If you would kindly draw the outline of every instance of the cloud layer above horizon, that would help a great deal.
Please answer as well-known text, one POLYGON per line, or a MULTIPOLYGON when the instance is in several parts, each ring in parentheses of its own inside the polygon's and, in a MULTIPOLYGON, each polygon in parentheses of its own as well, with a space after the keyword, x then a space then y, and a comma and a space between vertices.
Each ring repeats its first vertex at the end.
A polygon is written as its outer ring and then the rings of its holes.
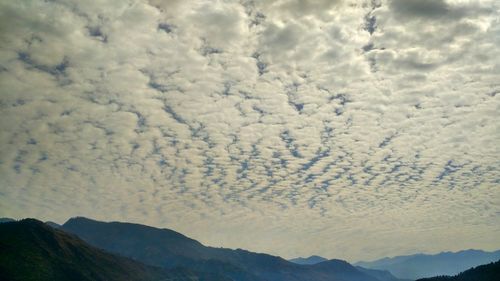
POLYGON ((500 248, 500 5, 498 1, 428 0, 351 1, 347 0, 212 1, 146 0, 110 1, 42 0, 0 2, 0 212, 15 219, 28 216, 64 222, 68 217, 82 215, 104 220, 122 220, 172 228, 209 245, 241 248, 293 257, 313 254, 356 260, 406 253, 477 248, 500 248))

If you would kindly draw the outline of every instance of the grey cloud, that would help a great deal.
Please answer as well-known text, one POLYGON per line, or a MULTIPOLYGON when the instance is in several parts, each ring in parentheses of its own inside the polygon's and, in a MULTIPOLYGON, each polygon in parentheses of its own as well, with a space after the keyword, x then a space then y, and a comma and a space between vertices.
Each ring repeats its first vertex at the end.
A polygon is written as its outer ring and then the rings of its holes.
POLYGON ((397 16, 405 17, 409 16, 412 17, 435 18, 446 17, 449 12, 450 12, 451 8, 447 3, 446 0, 390 0, 390 6, 393 11, 399 15, 397 16))
POLYGON ((285 26, 278 26, 273 24, 268 26, 263 34, 263 47, 268 50, 271 51, 273 56, 279 56, 289 51, 293 51, 297 44, 298 44, 304 30, 301 29, 301 26, 293 24, 289 24, 285 26))
POLYGON ((373 34, 369 43, 370 49, 366 56, 371 65, 372 71, 378 71, 387 66, 387 69, 399 69, 409 71, 418 71, 423 72, 436 69, 448 65, 452 65, 468 56, 479 38, 483 38, 488 29, 488 22, 494 10, 494 3, 487 1, 483 2, 423 1, 389 1, 388 6, 382 5, 370 14, 377 18, 377 24, 383 28, 383 32, 373 34), (426 20, 432 20, 432 24, 425 24, 426 20), (456 44, 460 44, 461 48, 456 48, 456 44))
POLYGON ((323 0, 319 1, 303 0, 287 0, 282 2, 281 0, 279 4, 275 4, 277 8, 286 10, 294 16, 301 16, 326 12, 342 2, 342 0, 323 0))
POLYGON ((477 1, 470 1, 470 3, 464 2, 452 3, 455 1, 439 0, 390 0, 389 3, 391 10, 395 13, 397 17, 403 20, 408 19, 417 18, 431 20, 459 20, 465 17, 475 17, 486 14, 493 12, 492 7, 487 4, 481 5, 481 2, 477 1))

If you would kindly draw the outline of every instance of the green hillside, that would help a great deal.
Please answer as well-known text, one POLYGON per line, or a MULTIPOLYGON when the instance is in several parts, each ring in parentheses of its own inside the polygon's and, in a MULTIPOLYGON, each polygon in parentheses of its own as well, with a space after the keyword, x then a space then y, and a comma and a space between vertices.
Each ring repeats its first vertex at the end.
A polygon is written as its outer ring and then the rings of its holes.
MULTIPOLYGON (((167 281, 210 280, 210 278, 201 278, 195 273, 185 269, 175 269, 168 271, 144 265, 130 259, 110 254, 89 245, 77 237, 51 227, 39 221, 32 219, 26 219, 18 222, 9 222, 0 224, 0 281, 7 281, 50 281, 65 281, 69 280, 76 281, 97 281, 101 280, 112 281, 120 281, 124 280, 135 281, 167 281)), ((216 277, 211 280, 221 280, 216 277)))

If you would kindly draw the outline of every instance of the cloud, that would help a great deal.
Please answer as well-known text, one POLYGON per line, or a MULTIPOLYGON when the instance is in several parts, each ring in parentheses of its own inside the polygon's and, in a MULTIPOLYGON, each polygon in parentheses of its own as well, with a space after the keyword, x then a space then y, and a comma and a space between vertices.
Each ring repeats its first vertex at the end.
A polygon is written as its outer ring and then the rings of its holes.
POLYGON ((335 11, 335 8, 337 8, 341 5, 343 1, 339 0, 322 0, 318 1, 312 0, 286 0, 284 1, 277 1, 270 3, 265 3, 268 1, 257 1, 259 5, 262 5, 266 11, 273 13, 274 12, 282 13, 288 17, 320 16, 321 15, 330 13, 335 11))
POLYGON ((445 17, 450 11, 450 6, 445 0, 433 1, 428 0, 420 1, 416 1, 412 0, 408 1, 394 0, 390 2, 390 6, 393 11, 401 16, 405 16, 431 18, 445 17))
POLYGON ((33 216, 62 222, 71 216, 82 215, 108 220, 125 220, 172 228, 212 245, 244 248, 288 257, 311 254, 350 259, 365 259, 412 252, 497 247, 498 218, 498 159, 499 53, 498 5, 494 2, 452 1, 221 1, 104 1, 94 2, 32 0, 24 3, 10 2, 1 3, 0 95, 0 205, 6 216, 19 217, 33 216))
POLYGON ((426 20, 459 20, 464 17, 471 16, 475 16, 492 12, 492 1, 483 1, 482 5, 480 1, 452 1, 440 0, 436 1, 426 0, 419 1, 415 0, 391 0, 389 3, 391 9, 398 18, 405 19, 419 18, 426 20))

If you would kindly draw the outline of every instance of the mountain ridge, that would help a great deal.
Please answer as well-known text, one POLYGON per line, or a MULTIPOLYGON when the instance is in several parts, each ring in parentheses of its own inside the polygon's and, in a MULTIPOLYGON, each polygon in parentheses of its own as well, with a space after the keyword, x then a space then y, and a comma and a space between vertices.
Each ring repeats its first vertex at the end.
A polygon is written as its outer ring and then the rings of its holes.
POLYGON ((233 266, 233 272, 227 276, 235 280, 303 281, 309 280, 326 281, 381 281, 372 276, 361 272, 345 261, 333 260, 314 265, 297 265, 280 257, 261 253, 255 253, 241 249, 218 248, 205 246, 197 241, 172 230, 155 228, 138 224, 115 222, 101 222, 81 217, 72 218, 62 225, 61 229, 77 235, 90 244, 108 251, 132 258, 150 265, 159 266, 167 269, 176 266, 192 266, 199 271, 223 270, 221 268, 227 266, 233 266), (203 265, 209 260, 213 263, 209 268, 203 265))
MULTIPOLYGON (((71 280, 76 281, 119 281, 123 280, 138 281, 194 281, 200 279, 195 273, 185 269, 177 268, 170 271, 145 265, 126 257, 118 256, 105 252, 86 243, 76 236, 54 228, 40 221, 33 219, 24 219, 19 221, 9 222, 0 224, 0 281, 29 281, 33 280, 42 281, 48 280, 55 281, 71 280)), ((220 278, 212 278, 211 281, 224 280, 220 278)))
POLYGON ((416 281, 497 281, 500 276, 500 260, 497 261, 471 268, 458 274, 454 276, 440 276, 428 278, 419 279, 416 281))
MULTIPOLYGON (((307 258, 298 258, 287 261, 281 257, 239 249, 217 248, 204 245, 198 241, 173 230, 165 228, 157 228, 141 224, 124 222, 103 222, 83 217, 75 217, 60 225, 48 221, 44 223, 35 219, 7 220, 0 224, 0 281, 23 280, 67 280, 68 273, 72 280, 122 280, 126 274, 128 280, 155 280, 243 281, 402 281, 401 277, 396 277, 387 270, 367 268, 338 259, 327 259, 314 255, 307 258), (43 278, 17 278, 11 276, 20 272, 15 269, 19 261, 30 260, 32 268, 21 262, 23 272, 39 272, 43 278), (3 280, 1 276, 10 277, 3 280)), ((425 260, 429 255, 417 254, 376 260, 382 265, 395 266, 402 262, 425 260)), ((445 258, 467 257, 471 255, 494 254, 500 251, 490 252, 469 249, 457 252, 445 252, 430 256, 445 258)), ((447 264, 436 262, 438 266, 447 264)), ((435 274, 429 277, 445 274, 435 274)), ((447 276, 438 278, 453 278, 447 276)))
POLYGON ((289 259, 289 261, 297 264, 306 265, 310 265, 325 261, 329 260, 325 258, 320 256, 314 255, 312 255, 306 258, 300 257, 289 259))
POLYGON ((408 255, 391 257, 387 257, 368 262, 357 262, 353 264, 365 268, 381 270, 387 270, 398 278, 415 280, 416 279, 444 275, 454 275, 470 268, 491 262, 500 259, 500 250, 489 252, 481 250, 469 249, 455 252, 447 251, 435 254, 424 254, 420 253, 412 255, 408 255))

